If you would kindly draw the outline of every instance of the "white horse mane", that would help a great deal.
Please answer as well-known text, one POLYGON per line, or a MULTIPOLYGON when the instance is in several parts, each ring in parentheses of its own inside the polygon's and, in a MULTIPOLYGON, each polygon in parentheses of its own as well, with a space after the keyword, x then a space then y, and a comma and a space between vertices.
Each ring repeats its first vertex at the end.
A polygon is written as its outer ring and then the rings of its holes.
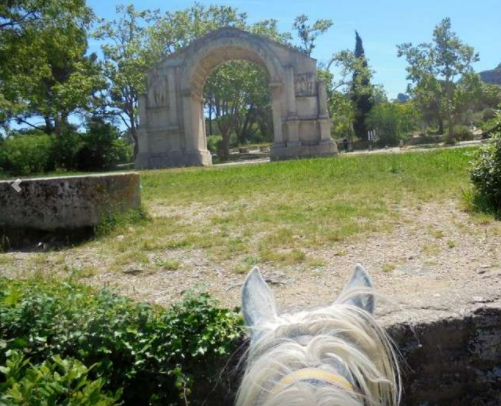
POLYGON ((243 289, 243 306, 244 318, 252 333, 250 348, 248 352, 247 367, 238 393, 236 406, 395 406, 399 404, 401 392, 400 375, 396 354, 390 339, 373 317, 374 299, 370 278, 362 266, 357 266, 353 276, 343 292, 333 305, 317 310, 277 316, 272 294, 256 267, 249 275, 243 289), (282 381, 301 374, 301 370, 306 379, 299 379, 282 387, 282 381))

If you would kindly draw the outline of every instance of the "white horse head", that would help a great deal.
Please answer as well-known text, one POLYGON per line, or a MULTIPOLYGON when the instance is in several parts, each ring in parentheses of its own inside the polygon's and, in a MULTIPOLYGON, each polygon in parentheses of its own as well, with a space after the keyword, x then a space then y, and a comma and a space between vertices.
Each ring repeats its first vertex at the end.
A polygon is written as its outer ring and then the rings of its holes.
POLYGON ((399 404, 401 387, 397 358, 390 339, 373 317, 375 301, 371 278, 362 266, 357 265, 353 274, 335 303, 327 307, 307 312, 278 315, 272 292, 262 277, 258 268, 254 268, 247 277, 242 290, 242 308, 245 321, 252 334, 246 369, 237 398, 237 406, 395 406, 399 404))

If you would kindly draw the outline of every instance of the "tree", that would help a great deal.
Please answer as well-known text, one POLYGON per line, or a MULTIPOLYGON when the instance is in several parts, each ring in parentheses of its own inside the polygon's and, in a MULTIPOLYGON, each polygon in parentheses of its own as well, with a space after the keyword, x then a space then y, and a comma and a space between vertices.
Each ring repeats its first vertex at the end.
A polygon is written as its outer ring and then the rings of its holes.
POLYGON ((137 130, 139 125, 138 108, 138 95, 146 91, 146 73, 162 56, 161 51, 154 52, 153 44, 151 36, 151 28, 147 25, 159 20, 158 12, 148 10, 144 11, 136 11, 133 5, 125 7, 121 5, 116 8, 119 19, 107 22, 103 21, 94 34, 95 38, 109 41, 101 46, 104 59, 104 72, 109 84, 103 108, 103 115, 118 118, 125 126, 134 142, 136 155, 138 151, 138 137, 137 130))
POLYGON ((40 127, 32 122, 39 116, 44 120, 44 130, 48 133, 62 134, 67 126, 69 116, 79 109, 85 111, 91 108, 96 100, 95 93, 104 85, 95 55, 87 56, 87 31, 94 18, 92 11, 87 7, 84 0, 14 0, 0 5, 0 94, 0 119, 5 129, 12 119, 32 127, 40 127))
POLYGON ((218 28, 231 26, 236 28, 245 29, 247 14, 238 12, 236 8, 229 6, 213 6, 206 7, 200 3, 195 3, 195 5, 186 9, 173 12, 166 12, 155 24, 152 28, 151 36, 154 44, 154 48, 164 56, 174 52, 179 49, 187 46, 193 41, 218 28))
POLYGON ((370 82, 371 77, 372 76, 366 73, 371 71, 368 68, 368 63, 366 58, 362 40, 357 31, 355 31, 356 37, 356 44, 354 54, 354 56, 360 65, 360 69, 353 69, 353 77, 351 95, 354 105, 355 110, 354 129, 355 133, 359 139, 367 140, 368 134, 366 123, 366 119, 374 104, 372 98, 372 90, 370 82))
POLYGON ((333 24, 332 20, 322 19, 316 21, 312 26, 307 24, 309 18, 303 14, 296 17, 293 24, 293 27, 297 32, 300 42, 299 49, 305 53, 310 57, 315 46, 315 42, 318 37, 326 32, 331 28, 333 24))
POLYGON ((473 102, 478 95, 480 86, 480 80, 473 70, 472 64, 478 61, 479 57, 472 47, 463 43, 452 29, 450 18, 445 18, 435 28, 433 34, 433 43, 426 43, 415 46, 410 43, 405 43, 397 46, 399 57, 405 57, 408 64, 407 70, 408 74, 407 78, 412 82, 408 89, 426 100, 432 100, 439 112, 446 118, 448 126, 448 136, 453 139, 453 127, 469 103, 473 102))
POLYGON ((334 129, 334 133, 344 137, 351 138, 357 113, 357 107, 355 103, 354 90, 359 95, 365 94, 372 95, 375 89, 370 85, 370 79, 373 73, 366 62, 364 58, 357 58, 352 50, 344 50, 334 54, 326 66, 319 69, 319 76, 327 85, 327 92, 329 112, 333 119, 334 129), (338 76, 336 77, 332 74, 330 70, 332 66, 338 67, 338 76), (369 83, 369 86, 363 86, 364 83, 369 83))

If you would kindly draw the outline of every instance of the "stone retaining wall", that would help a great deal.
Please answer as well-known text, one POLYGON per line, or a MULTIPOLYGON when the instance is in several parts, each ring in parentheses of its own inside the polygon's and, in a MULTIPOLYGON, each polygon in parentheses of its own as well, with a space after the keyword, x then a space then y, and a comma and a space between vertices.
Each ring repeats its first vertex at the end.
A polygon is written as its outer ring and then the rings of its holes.
POLYGON ((139 175, 135 173, 113 173, 113 174, 23 179, 16 190, 16 186, 10 181, 0 181, 0 233, 14 241, 30 232, 42 232, 48 233, 62 232, 75 233, 79 230, 93 228, 106 215, 117 212, 138 208, 141 202, 140 195, 139 175))
POLYGON ((461 317, 450 317, 414 324, 400 323, 389 326, 388 331, 398 345, 403 357, 402 369, 404 382, 403 406, 497 406, 501 404, 501 309, 493 307, 481 307, 461 317))
MULTIPOLYGON (((403 396, 401 406, 501 406, 501 308, 485 306, 468 312, 461 317, 452 316, 448 317, 416 322, 412 324, 399 322, 388 325, 387 330, 395 342, 402 356, 401 363, 403 382, 403 396)), ((233 356, 228 363, 222 364, 221 384, 217 388, 199 386, 194 389, 199 400, 196 404, 211 406, 234 405, 234 395, 237 390, 244 364, 238 361, 245 355, 246 344, 242 344, 238 353, 233 356)))

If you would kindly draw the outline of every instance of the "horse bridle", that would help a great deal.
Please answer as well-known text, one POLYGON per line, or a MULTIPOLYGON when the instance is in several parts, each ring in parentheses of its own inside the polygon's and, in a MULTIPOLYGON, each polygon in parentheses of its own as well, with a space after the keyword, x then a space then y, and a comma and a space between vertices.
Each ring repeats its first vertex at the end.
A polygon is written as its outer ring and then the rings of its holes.
POLYGON ((304 368, 290 373, 277 382, 267 394, 266 398, 272 397, 284 390, 286 388, 298 382, 305 381, 315 381, 322 382, 337 386, 349 391, 355 392, 355 388, 348 380, 337 374, 324 370, 312 368, 304 368))

